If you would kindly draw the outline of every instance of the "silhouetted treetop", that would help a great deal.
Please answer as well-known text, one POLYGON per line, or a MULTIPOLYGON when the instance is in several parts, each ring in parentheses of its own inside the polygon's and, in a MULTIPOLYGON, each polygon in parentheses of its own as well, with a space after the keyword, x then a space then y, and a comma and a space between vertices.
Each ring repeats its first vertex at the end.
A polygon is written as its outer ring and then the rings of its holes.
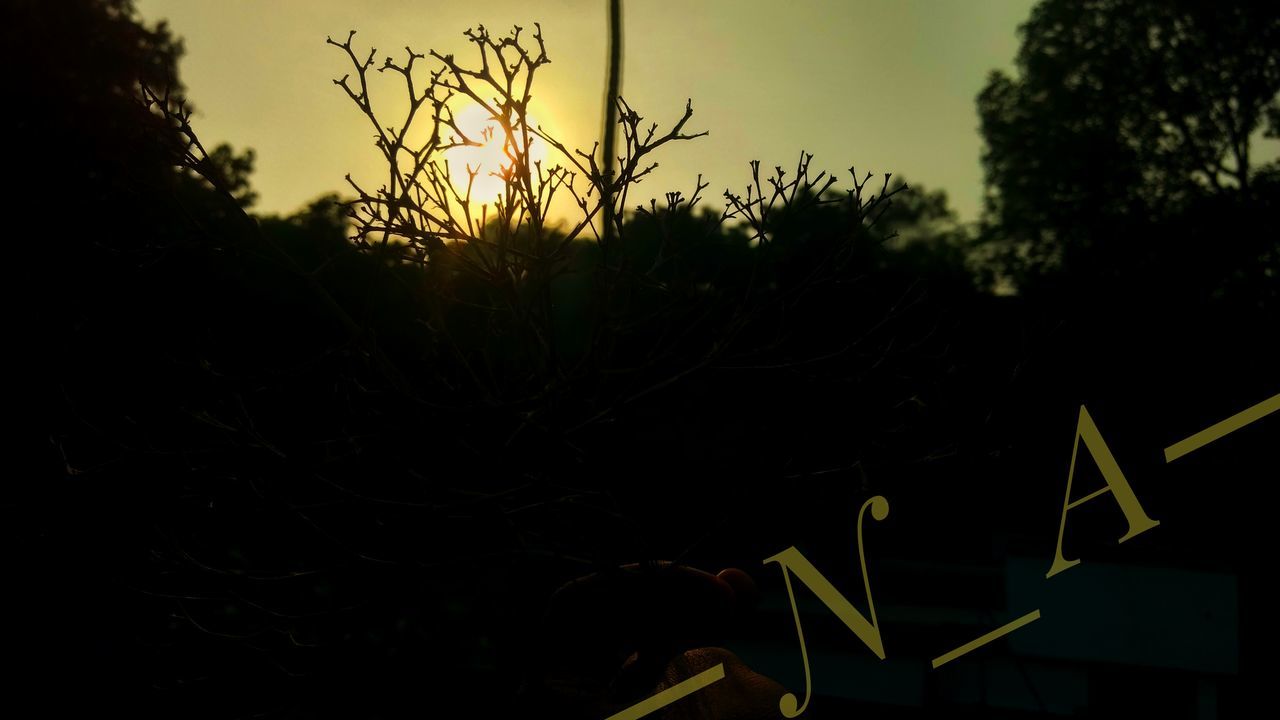
POLYGON ((11 20, 4 23, 4 46, 25 64, 40 71, 12 73, 10 80, 17 83, 14 94, 25 99, 27 111, 9 114, 19 133, 61 138, 64 142, 45 147, 40 155, 46 162, 50 150, 80 158, 111 158, 120 163, 136 162, 138 153, 157 144, 150 134, 160 130, 160 123, 149 118, 137 100, 139 83, 166 89, 176 97, 184 91, 177 75, 177 63, 184 49, 163 21, 150 27, 138 18, 132 0, 71 0, 54 4, 35 0, 18 0, 6 4, 11 20))
POLYGON ((977 101, 986 144, 987 216, 1008 243, 1008 263, 1035 272, 1070 263, 1072 252, 1098 242, 1118 221, 1141 223, 1179 211, 1206 195, 1247 192, 1260 168, 1251 155, 1250 140, 1276 114, 1280 75, 1280 13, 1272 3, 1138 2, 1134 0, 1044 0, 1022 27, 1016 77, 994 71, 977 101))

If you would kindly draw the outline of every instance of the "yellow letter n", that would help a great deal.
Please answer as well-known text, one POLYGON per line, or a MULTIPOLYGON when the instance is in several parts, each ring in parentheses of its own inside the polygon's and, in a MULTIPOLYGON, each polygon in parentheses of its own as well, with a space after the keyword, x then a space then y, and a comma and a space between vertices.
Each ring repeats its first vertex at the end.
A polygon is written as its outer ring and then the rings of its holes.
POLYGON ((870 622, 796 548, 792 547, 764 560, 766 564, 776 562, 781 566, 796 626, 805 675, 805 693, 803 702, 799 702, 793 693, 783 694, 778 707, 785 718, 794 718, 803 713, 811 697, 812 683, 809 662, 800 615, 791 581, 792 574, 814 593, 877 657, 883 660, 885 655, 870 589, 862 538, 862 519, 868 508, 875 520, 884 520, 889 511, 888 501, 883 496, 874 496, 866 501, 858 513, 856 527, 858 550, 869 612, 871 617, 870 622))
POLYGON ((1063 509, 1053 563, 1045 578, 1049 578, 1080 563, 1080 559, 1064 560, 1062 546, 1066 523, 1067 512, 1107 492, 1111 492, 1122 511, 1128 524, 1128 530, 1118 541, 1122 543, 1160 524, 1146 514, 1086 408, 1082 404, 1080 411, 1067 482, 1063 509), (1071 500, 1072 483, 1081 439, 1100 470, 1107 486, 1074 501, 1071 500))

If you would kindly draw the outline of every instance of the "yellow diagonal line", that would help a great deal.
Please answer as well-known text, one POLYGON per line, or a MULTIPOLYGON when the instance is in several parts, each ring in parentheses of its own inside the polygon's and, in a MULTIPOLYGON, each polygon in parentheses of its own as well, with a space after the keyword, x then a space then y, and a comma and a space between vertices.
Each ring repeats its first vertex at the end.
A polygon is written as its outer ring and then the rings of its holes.
POLYGON ((1037 609, 1001 627, 932 660, 932 667, 936 669, 942 665, 1014 631, 1040 618, 1040 611, 1037 609))
POLYGON ((1166 463, 1171 462, 1253 422, 1280 409, 1280 393, 1266 400, 1207 428, 1165 449, 1166 463))
POLYGON ((610 716, 605 720, 636 720, 669 705, 718 681, 725 677, 724 663, 720 663, 713 667, 654 695, 616 714, 610 716))

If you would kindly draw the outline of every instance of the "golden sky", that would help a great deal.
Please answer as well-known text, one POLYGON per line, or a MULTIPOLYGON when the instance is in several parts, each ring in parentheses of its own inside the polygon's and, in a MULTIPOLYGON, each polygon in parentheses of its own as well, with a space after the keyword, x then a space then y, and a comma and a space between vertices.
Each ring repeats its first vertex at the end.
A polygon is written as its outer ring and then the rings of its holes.
MULTIPOLYGON (((711 131, 708 137, 658 150, 659 169, 638 188, 644 199, 675 189, 689 192, 699 171, 712 183, 703 197, 717 208, 725 186, 741 189, 749 178, 748 160, 792 167, 801 148, 814 154, 813 168, 840 172, 847 187, 847 169, 900 174, 912 182, 947 190, 963 219, 976 218, 981 198, 980 138, 974 100, 991 68, 1010 68, 1017 49, 1016 27, 1028 14, 1034 0, 624 0, 624 64, 622 93, 639 113, 665 127, 680 117, 686 98, 692 98, 695 114, 686 129, 711 131)), ((258 151, 254 185, 260 193, 259 212, 290 212, 324 192, 345 190, 344 174, 373 180, 381 167, 368 122, 331 81, 349 71, 340 51, 324 43, 327 34, 339 40, 355 28, 357 46, 400 56, 405 45, 470 57, 462 31, 482 22, 496 33, 541 22, 551 63, 538 72, 533 113, 572 147, 589 147, 600 131, 606 49, 604 0, 487 0, 479 2, 412 0, 136 0, 148 22, 167 18, 188 49, 180 69, 197 113, 194 125, 208 147, 223 141, 258 151)), ((387 103, 403 102, 393 87, 386 87, 387 103)))

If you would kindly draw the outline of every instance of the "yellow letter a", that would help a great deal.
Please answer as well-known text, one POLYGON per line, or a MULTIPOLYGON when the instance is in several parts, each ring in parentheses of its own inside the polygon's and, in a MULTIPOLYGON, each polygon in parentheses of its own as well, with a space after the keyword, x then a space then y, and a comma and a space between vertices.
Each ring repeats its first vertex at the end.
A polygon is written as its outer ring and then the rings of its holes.
POLYGON ((1107 492, 1111 492, 1123 512, 1128 524, 1128 531, 1118 541, 1123 542, 1160 524, 1147 516, 1086 408, 1081 405, 1079 418, 1067 482, 1064 504, 1053 564, 1046 575, 1046 579, 1078 564, 1080 560, 1065 560, 1062 553, 1062 545, 1068 511, 1107 492), (1075 501, 1071 501, 1072 482, 1081 438, 1100 470, 1107 486, 1075 501))

